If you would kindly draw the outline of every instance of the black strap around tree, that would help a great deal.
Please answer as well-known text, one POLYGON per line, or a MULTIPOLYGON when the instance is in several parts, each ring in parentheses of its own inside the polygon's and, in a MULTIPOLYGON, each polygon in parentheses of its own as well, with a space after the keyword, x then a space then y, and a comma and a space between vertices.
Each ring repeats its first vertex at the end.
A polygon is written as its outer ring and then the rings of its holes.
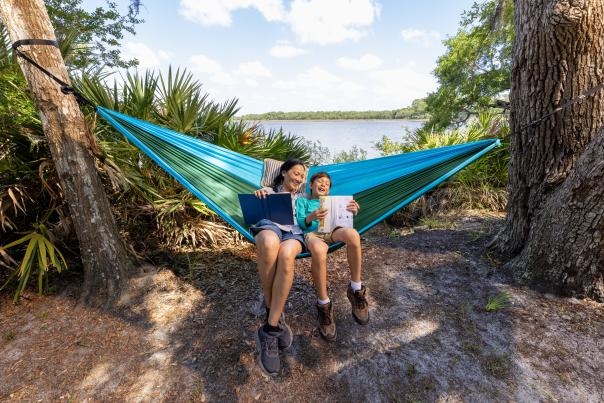
POLYGON ((81 94, 77 92, 74 88, 54 75, 31 58, 19 50, 19 47, 25 45, 41 45, 52 46, 59 48, 58 42, 56 40, 40 39, 21 39, 23 40, 18 40, 11 45, 17 56, 22 58, 37 68, 61 86, 61 91, 65 94, 73 94, 77 101, 81 105, 89 105, 94 107, 94 104, 87 99, 81 94))

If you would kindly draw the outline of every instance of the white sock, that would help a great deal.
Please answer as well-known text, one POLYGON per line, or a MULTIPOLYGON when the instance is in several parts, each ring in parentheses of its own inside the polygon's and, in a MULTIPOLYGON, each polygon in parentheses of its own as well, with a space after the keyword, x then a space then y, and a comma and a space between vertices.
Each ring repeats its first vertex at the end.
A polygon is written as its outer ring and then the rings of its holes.
POLYGON ((319 305, 324 305, 330 303, 330 299, 329 297, 325 300, 321 300, 319 297, 317 300, 319 305))
POLYGON ((357 291, 362 289, 362 282, 358 282, 358 283, 351 280, 350 283, 351 288, 353 291, 357 291))

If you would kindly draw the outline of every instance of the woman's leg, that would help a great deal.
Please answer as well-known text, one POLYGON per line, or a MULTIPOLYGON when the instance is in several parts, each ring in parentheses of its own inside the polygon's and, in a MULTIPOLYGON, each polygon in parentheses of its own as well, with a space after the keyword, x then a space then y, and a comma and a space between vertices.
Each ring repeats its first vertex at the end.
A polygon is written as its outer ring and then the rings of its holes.
POLYGON ((352 228, 337 228, 332 234, 332 240, 336 242, 342 242, 346 244, 347 248, 347 258, 352 282, 361 283, 361 274, 362 254, 360 240, 360 236, 356 230, 352 228))
POLYGON ((280 239, 278 235, 271 230, 263 230, 256 235, 255 238, 257 250, 257 266, 261 284, 263 290, 266 306, 270 307, 272 300, 272 290, 276 271, 278 254, 280 247, 280 239))
POLYGON ((302 252, 302 244, 298 241, 294 239, 290 239, 281 242, 278 253, 276 269, 272 286, 270 309, 268 321, 269 325, 273 326, 277 326, 286 301, 293 282, 295 265, 295 259, 298 254, 302 252))
POLYGON ((324 241, 317 237, 309 236, 307 239, 307 247, 311 253, 312 257, 311 264, 311 268, 313 280, 318 298, 322 300, 328 300, 326 273, 327 267, 327 254, 328 246, 324 241))

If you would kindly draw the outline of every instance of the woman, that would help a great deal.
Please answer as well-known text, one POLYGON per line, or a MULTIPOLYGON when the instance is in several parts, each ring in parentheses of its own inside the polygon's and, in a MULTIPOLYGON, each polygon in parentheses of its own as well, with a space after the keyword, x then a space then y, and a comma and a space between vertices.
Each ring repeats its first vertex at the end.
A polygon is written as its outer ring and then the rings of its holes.
MULTIPOLYGON (((259 364, 264 371, 271 375, 275 375, 279 372, 280 363, 278 350, 290 347, 292 340, 291 330, 285 322, 282 313, 293 281, 296 256, 305 250, 303 232, 298 225, 283 225, 267 220, 262 220, 250 229, 255 237, 258 258, 257 265, 267 310, 266 324, 260 327, 256 333, 256 341, 259 352, 259 364)), ((303 162, 291 159, 283 163, 278 174, 271 187, 260 189, 255 192, 257 197, 265 197, 269 194, 278 193, 291 193, 295 217, 295 200, 302 195, 299 191, 305 183, 306 173, 306 168, 303 162)))
MULTIPOLYGON (((295 225, 283 225, 267 220, 262 220, 250 229, 254 235, 257 249, 257 266, 267 309, 266 323, 258 328, 255 335, 257 347, 259 351, 259 363, 262 369, 269 375, 276 375, 280 369, 279 349, 289 348, 293 339, 290 327, 285 322, 283 312, 286 301, 293 282, 296 256, 305 250, 303 231, 296 223, 296 199, 306 196, 300 191, 305 184, 307 170, 303 162, 298 160, 288 160, 281 165, 280 170, 271 187, 260 189, 255 192, 257 197, 265 197, 270 194, 277 193, 290 193, 292 197, 293 221, 295 225)), ((354 200, 349 205, 349 210, 356 214, 358 210, 358 205, 354 200)))

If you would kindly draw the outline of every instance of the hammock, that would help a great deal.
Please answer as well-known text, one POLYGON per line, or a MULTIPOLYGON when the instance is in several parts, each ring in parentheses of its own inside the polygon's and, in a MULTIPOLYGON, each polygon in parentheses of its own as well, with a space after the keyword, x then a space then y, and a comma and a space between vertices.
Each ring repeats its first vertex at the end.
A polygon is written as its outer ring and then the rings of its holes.
MULTIPOLYGON (((239 193, 251 193, 263 186, 264 162, 230 150, 102 107, 97 107, 97 111, 122 134, 250 241, 255 241, 244 222, 238 198, 239 193)), ((419 197, 501 143, 498 139, 488 139, 475 142, 360 161, 311 167, 308 173, 309 177, 315 172, 327 171, 332 179, 331 195, 353 195, 362 208, 354 220, 354 226, 359 233, 363 233, 402 207, 419 197)), ((330 252, 340 247, 342 243, 330 244, 330 252)), ((309 256, 309 253, 302 253, 297 258, 309 256)))

